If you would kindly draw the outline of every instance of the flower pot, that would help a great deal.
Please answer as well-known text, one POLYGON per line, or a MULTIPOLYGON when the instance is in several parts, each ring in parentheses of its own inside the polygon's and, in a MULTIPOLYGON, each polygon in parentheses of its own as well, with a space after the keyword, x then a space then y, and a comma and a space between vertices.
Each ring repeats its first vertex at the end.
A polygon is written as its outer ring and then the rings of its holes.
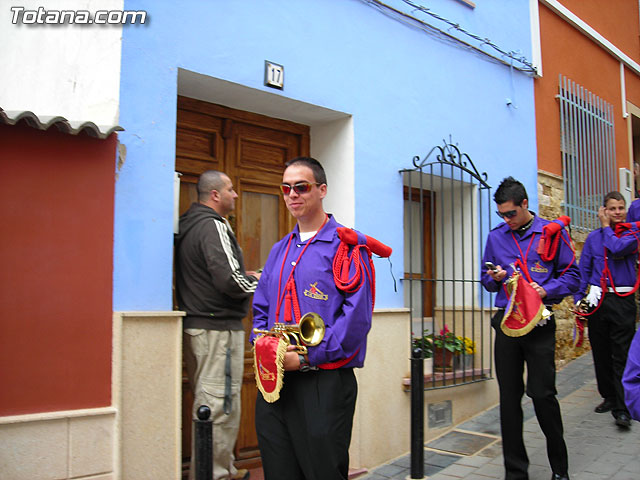
POLYGON ((467 370, 473 368, 473 354, 458 354, 454 356, 454 360, 453 364, 455 370, 467 370))
POLYGON ((435 347, 433 351, 433 357, 434 371, 448 371, 453 369, 453 353, 449 350, 438 347, 435 347))
POLYGON ((464 368, 467 369, 473 369, 474 367, 474 354, 465 354, 464 357, 464 368))
POLYGON ((425 358, 424 363, 424 374, 426 375, 430 375, 432 374, 434 369, 433 358, 429 357, 431 358, 425 358))

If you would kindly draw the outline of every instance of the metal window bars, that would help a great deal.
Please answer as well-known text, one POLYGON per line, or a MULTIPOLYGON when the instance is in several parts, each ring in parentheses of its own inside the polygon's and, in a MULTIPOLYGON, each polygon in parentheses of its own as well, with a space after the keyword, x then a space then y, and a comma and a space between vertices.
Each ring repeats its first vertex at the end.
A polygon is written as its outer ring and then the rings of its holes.
MULTIPOLYGON (((426 335, 431 337, 433 368, 426 367, 424 374, 424 389, 434 389, 472 383, 489 379, 492 373, 491 312, 491 295, 484 294, 480 281, 480 265, 485 238, 491 227, 491 197, 486 173, 479 173, 469 156, 452 143, 444 141, 442 146, 434 146, 424 158, 414 157, 412 168, 402 169, 405 203, 405 270, 404 281, 405 303, 411 311, 412 348, 426 335), (467 350, 475 344, 475 352, 472 356, 459 351, 452 355, 435 347, 443 333, 445 342, 456 351, 461 348, 455 338, 467 339, 467 350), (452 334, 446 335, 445 328, 452 334)), ((422 351, 422 359, 429 359, 429 352, 422 351)), ((413 390, 421 385, 412 385, 413 390)))
POLYGON ((559 75, 559 94, 555 97, 559 99, 560 115, 562 167, 565 196, 563 206, 567 215, 571 217, 573 228, 583 231, 590 231, 598 227, 597 212, 606 193, 617 189, 613 111, 613 106, 568 78, 559 75))

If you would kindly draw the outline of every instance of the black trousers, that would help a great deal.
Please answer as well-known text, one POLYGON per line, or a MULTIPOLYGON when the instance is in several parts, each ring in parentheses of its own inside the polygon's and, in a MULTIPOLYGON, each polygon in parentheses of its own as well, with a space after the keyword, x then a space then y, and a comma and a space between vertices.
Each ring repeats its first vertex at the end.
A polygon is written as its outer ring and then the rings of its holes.
POLYGON ((256 405, 256 427, 265 480, 348 480, 349 452, 357 391, 357 384, 353 370, 349 368, 332 370, 322 370, 306 372, 286 372, 280 397, 275 403, 266 403, 259 392, 256 405))
POLYGON ((619 413, 628 413, 624 400, 624 392, 621 380, 626 363, 628 353, 635 331, 636 304, 634 295, 620 297, 613 293, 606 293, 601 305, 588 319, 588 332, 591 345, 599 394, 605 399, 614 403, 613 414, 616 418, 619 413))
POLYGON ((523 413, 521 403, 525 388, 523 377, 525 362, 527 366, 526 394, 532 399, 537 419, 547 441, 547 454, 553 473, 564 474, 568 473, 568 457, 566 445, 563 438, 563 428, 560 407, 556 397, 554 356, 555 350, 555 321, 552 316, 545 326, 537 327, 523 337, 510 337, 504 334, 499 327, 505 310, 499 310, 491 321, 496 332, 495 347, 495 356, 496 372, 499 385, 502 443, 507 480, 520 480, 527 479, 529 462, 523 439, 523 413))

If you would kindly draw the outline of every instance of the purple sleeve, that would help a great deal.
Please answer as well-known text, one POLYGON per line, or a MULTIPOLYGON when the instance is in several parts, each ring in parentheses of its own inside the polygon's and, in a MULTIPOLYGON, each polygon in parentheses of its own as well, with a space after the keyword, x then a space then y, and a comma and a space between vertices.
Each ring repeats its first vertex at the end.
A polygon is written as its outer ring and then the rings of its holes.
MULTIPOLYGON (((325 333, 322 343, 316 347, 310 347, 308 351, 309 360, 311 365, 318 365, 342 360, 354 357, 356 364, 361 364, 364 359, 364 350, 366 346, 366 338, 371 326, 373 309, 372 290, 372 272, 367 254, 363 252, 360 261, 360 265, 362 269, 362 282, 356 292, 344 293, 344 297, 337 316, 332 323, 327 322, 325 333)), ((350 277, 355 273, 355 265, 350 266, 350 277)))
POLYGON ((635 199, 632 203, 629 208, 627 213, 626 220, 628 222, 635 222, 640 221, 640 199, 635 199))
POLYGON ((633 419, 640 420, 640 339, 639 330, 635 335, 628 353, 627 363, 623 374, 622 381, 624 392, 626 405, 633 419))
POLYGON ((625 256, 634 253, 638 247, 638 231, 632 231, 618 238, 611 227, 603 227, 604 245, 612 254, 619 256, 625 256))
MULTIPOLYGON (((499 261, 494 252, 495 249, 491 234, 489 234, 485 248, 484 254, 482 259, 481 272, 481 282, 485 289, 490 292, 498 292, 502 283, 494 281, 487 273, 487 269, 485 266, 485 262, 491 262, 498 267, 499 261)), ((506 268, 501 265, 504 270, 506 268)))
POLYGON ((268 325, 269 305, 267 292, 269 283, 268 273, 266 269, 264 269, 253 297, 253 328, 252 328, 249 340, 252 344, 256 334, 252 332, 254 328, 266 330, 268 325))

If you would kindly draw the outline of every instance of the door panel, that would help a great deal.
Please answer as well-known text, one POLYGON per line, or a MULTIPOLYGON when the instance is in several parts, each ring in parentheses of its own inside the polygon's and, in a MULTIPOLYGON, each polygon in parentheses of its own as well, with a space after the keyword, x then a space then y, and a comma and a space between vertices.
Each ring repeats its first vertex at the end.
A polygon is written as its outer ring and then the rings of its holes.
MULTIPOLYGON (((282 200, 279 187, 285 162, 297 156, 309 154, 309 128, 306 126, 184 97, 178 97, 176 144, 176 171, 181 172, 180 213, 186 211, 192 202, 197 201, 196 183, 199 175, 209 169, 221 170, 230 177, 239 196, 236 202, 236 210, 228 217, 241 246, 247 270, 256 270, 264 266, 272 245, 292 228, 294 223, 282 200)), ((260 465, 254 414, 257 389, 254 378, 251 345, 246 341, 245 369, 241 394, 242 402, 241 426, 235 449, 237 465, 245 468, 260 465)), ((187 462, 191 451, 191 417, 192 399, 185 373, 183 384, 183 460, 187 462)), ((252 324, 252 312, 242 322, 248 338, 252 324)))
POLYGON ((185 159, 199 160, 205 162, 216 162, 219 157, 217 154, 221 144, 221 139, 218 132, 199 131, 194 129, 178 129, 176 138, 177 147, 182 153, 185 159))
MULTIPOLYGON (((235 222, 238 240, 242 247, 246 270, 255 270, 264 267, 272 245, 282 237, 282 218, 286 211, 278 186, 263 184, 241 179, 236 186, 239 197, 237 206, 238 216, 235 222)), ((241 425, 235 450, 235 454, 238 465, 249 467, 259 464, 259 453, 255 428, 255 403, 258 392, 254 376, 252 348, 248 340, 245 344, 245 363, 241 395, 242 399, 241 425)), ((253 320, 251 310, 243 322, 246 339, 250 336, 253 320)))
POLYGON ((179 214, 181 215, 187 211, 190 205, 198 200, 197 189, 197 177, 185 174, 181 176, 180 188, 179 207, 179 214))
POLYGON ((225 167, 224 160, 225 147, 224 130, 226 126, 225 119, 192 111, 178 109, 176 143, 176 163, 184 170, 180 173, 190 173, 196 176, 209 169, 216 169, 224 171, 225 167))
POLYGON ((295 136, 282 132, 253 125, 235 122, 233 130, 235 139, 234 146, 236 150, 237 168, 246 169, 249 175, 254 176, 260 172, 270 173, 280 170, 281 175, 282 166, 287 160, 295 157, 292 153, 300 150, 300 140, 295 136))
POLYGON ((272 245, 279 239, 280 210, 282 203, 279 195, 271 193, 263 193, 244 190, 242 197, 242 206, 238 228, 245 240, 244 259, 248 269, 253 270, 263 267, 272 245))

